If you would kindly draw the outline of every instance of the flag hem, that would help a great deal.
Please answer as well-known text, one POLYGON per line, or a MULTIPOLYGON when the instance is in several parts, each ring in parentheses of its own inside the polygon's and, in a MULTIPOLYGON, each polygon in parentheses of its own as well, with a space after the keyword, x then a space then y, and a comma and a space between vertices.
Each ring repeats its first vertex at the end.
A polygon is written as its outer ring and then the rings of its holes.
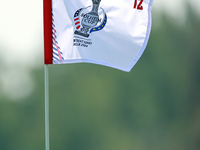
POLYGON ((129 69, 125 69, 114 65, 112 65, 108 63, 94 60, 88 59, 81 58, 83 59, 78 59, 64 60, 59 61, 61 60, 53 60, 53 64, 65 64, 80 63, 89 63, 96 64, 109 67, 121 70, 127 72, 131 71, 129 69))
POLYGON ((51 64, 53 63, 52 59, 53 55, 53 47, 52 42, 53 44, 52 35, 52 0, 43 0, 43 13, 44 19, 43 17, 44 29, 44 64, 51 64))

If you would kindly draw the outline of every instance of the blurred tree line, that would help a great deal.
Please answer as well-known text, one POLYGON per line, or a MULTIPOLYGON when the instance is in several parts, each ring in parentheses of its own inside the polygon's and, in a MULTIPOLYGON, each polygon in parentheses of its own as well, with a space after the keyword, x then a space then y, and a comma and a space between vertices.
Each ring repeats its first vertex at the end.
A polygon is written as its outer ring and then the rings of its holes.
MULTIPOLYGON (((153 27, 147 48, 139 61, 129 74, 118 70, 102 66, 91 64, 50 65, 50 141, 52 150, 200 150, 200 71, 199 67, 200 61, 200 19, 191 10, 189 14, 185 25, 181 26, 177 26, 172 23, 169 18, 164 15, 162 17, 161 25, 155 28, 153 27)), ((44 76, 42 63, 40 69, 32 69, 32 76, 35 82, 35 90, 30 96, 19 102, 10 101, 7 97, 1 97, 0 104, 0 150, 44 150, 44 76)))

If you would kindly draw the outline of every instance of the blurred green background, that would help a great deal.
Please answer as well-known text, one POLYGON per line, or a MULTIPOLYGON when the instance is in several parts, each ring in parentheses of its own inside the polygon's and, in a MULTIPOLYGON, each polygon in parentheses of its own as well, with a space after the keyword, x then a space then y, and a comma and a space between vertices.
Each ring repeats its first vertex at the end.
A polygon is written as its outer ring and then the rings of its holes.
MULTIPOLYGON (((128 73, 107 67, 91 64, 80 64, 58 65, 49 66, 50 104, 50 146, 51 150, 200 150, 200 71, 199 67, 200 63, 200 17, 193 11, 191 7, 188 7, 186 20, 182 25, 174 23, 170 17, 164 14, 160 14, 159 24, 155 24, 153 13, 153 25, 148 45, 143 55, 130 73, 128 73)), ((44 67, 41 62, 37 67, 33 67, 29 69, 34 86, 31 90, 25 87, 23 91, 30 90, 29 94, 19 97, 15 101, 15 96, 10 96, 3 93, 6 87, 0 84, 0 150, 43 150, 45 146, 44 135, 44 67)), ((6 67, 5 63, 0 60, 0 65, 1 71, 6 67)), ((40 47, 40 54, 44 53, 42 44, 40 47)), ((25 82, 26 78, 17 82, 25 82)), ((12 74, 11 78, 16 76, 16 74, 12 74)), ((13 93, 18 92, 13 89, 13 93)))

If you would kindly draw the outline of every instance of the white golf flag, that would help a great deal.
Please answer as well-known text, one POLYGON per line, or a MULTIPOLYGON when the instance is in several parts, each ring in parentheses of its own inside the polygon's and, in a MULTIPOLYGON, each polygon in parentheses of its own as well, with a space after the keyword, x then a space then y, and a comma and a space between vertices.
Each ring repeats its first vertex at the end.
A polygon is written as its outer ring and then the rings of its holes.
POLYGON ((141 56, 147 44, 149 37, 151 26, 151 7, 154 0, 52 0, 52 38, 52 51, 46 50, 45 55, 45 64, 52 64, 73 63, 82 62, 93 63, 107 66, 129 72, 141 56))

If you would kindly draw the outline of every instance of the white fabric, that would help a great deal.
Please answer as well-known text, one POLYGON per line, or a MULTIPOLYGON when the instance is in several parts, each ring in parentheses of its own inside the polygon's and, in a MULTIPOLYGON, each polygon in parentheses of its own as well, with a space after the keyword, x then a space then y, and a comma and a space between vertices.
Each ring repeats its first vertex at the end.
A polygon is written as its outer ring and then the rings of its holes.
MULTIPOLYGON (((93 63, 107 66, 126 71, 130 71, 131 69, 136 63, 141 56, 147 44, 149 37, 151 26, 151 7, 154 0, 144 0, 142 4, 143 10, 140 10, 134 7, 135 0, 101 0, 98 10, 99 19, 101 19, 95 27, 99 26, 105 18, 106 13, 107 19, 104 28, 98 31, 90 33, 88 37, 84 37, 73 33, 77 30, 75 25, 74 16, 75 12, 81 8, 83 8, 82 17, 80 13, 79 19, 81 28, 83 26, 81 23, 84 14, 89 13, 91 10, 93 5, 92 0, 52 0, 52 4, 53 18, 56 31, 57 42, 63 55, 64 60, 54 60, 52 64, 69 63, 73 63, 82 62, 93 63)), ((141 0, 137 0, 137 4, 138 6, 141 0)))

